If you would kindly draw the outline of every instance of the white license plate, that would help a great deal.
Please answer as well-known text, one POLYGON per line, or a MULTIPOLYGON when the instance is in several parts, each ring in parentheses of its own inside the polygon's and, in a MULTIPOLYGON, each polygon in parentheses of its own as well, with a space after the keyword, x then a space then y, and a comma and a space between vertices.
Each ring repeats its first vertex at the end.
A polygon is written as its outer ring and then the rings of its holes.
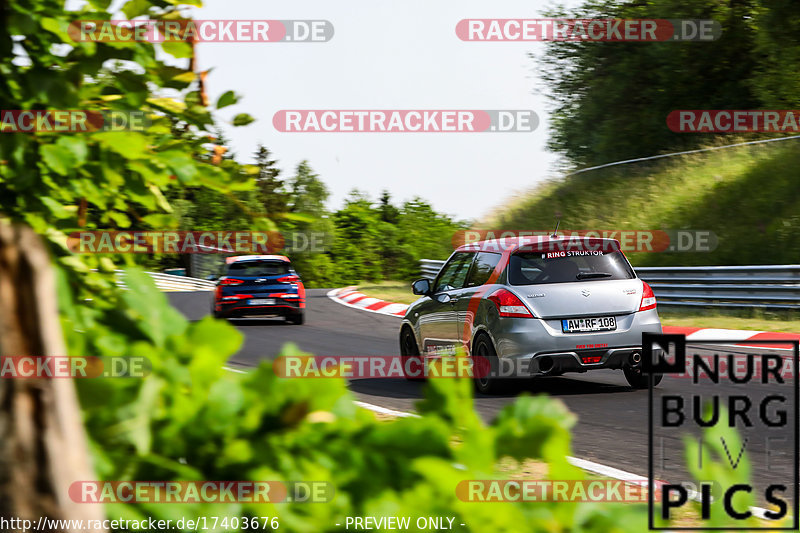
POLYGON ((562 319, 562 332, 567 333, 606 331, 616 330, 616 321, 615 317, 596 317, 592 318, 562 319))
POLYGON ((275 299, 269 298, 265 299, 251 299, 248 301, 249 305, 274 305, 275 303, 275 299))

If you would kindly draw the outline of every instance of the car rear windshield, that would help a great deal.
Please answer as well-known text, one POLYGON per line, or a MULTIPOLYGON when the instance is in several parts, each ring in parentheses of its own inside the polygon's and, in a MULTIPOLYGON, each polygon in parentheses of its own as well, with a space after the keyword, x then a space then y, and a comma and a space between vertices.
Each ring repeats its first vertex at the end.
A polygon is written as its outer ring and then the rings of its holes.
POLYGON ((231 263, 227 269, 227 275, 232 276, 240 276, 244 277, 253 276, 267 276, 282 275, 290 273, 291 268, 289 263, 284 261, 266 260, 250 260, 231 263))
POLYGON ((509 266, 509 282, 513 285, 525 285, 589 281, 631 279, 635 278, 635 274, 623 254, 619 251, 610 252, 590 251, 568 251, 566 252, 519 252, 511 256, 509 266))

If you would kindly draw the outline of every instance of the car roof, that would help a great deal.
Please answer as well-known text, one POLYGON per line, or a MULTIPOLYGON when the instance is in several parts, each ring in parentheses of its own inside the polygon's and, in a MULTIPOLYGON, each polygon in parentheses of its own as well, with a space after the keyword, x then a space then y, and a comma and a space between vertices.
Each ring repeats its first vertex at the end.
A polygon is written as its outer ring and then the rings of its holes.
POLYGON ((241 256, 233 256, 226 258, 226 264, 230 264, 236 262, 252 260, 273 260, 277 261, 290 262, 288 257, 280 255, 245 255, 241 256))
POLYGON ((487 240, 464 244, 456 248, 457 252, 469 251, 508 252, 512 253, 525 246, 541 247, 548 246, 579 246, 582 242, 591 247, 602 245, 603 249, 620 250, 619 240, 607 238, 567 235, 550 235, 540 236, 514 236, 487 240))

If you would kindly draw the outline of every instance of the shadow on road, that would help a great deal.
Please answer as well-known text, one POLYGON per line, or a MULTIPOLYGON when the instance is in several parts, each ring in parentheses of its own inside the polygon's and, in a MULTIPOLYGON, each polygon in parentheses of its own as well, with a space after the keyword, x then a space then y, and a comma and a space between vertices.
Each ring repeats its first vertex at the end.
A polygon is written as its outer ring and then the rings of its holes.
POLYGON ((239 318, 227 319, 232 326, 245 326, 249 327, 260 326, 269 326, 292 325, 283 318, 281 317, 274 317, 270 318, 239 318))

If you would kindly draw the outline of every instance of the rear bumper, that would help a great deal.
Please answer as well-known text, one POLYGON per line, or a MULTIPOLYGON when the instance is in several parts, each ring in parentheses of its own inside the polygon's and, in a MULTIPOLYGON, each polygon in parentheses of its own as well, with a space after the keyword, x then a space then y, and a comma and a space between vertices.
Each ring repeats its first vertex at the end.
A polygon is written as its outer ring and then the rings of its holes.
POLYGON ((662 329, 656 310, 651 310, 617 316, 617 331, 568 334, 560 330, 560 320, 513 318, 501 318, 486 328, 494 343, 499 359, 513 365, 518 375, 554 375, 566 372, 584 372, 594 369, 616 369, 639 365, 634 359, 642 359, 642 333, 661 333, 662 329))
POLYGON ((220 303, 216 302, 216 308, 219 315, 224 318, 238 318, 260 316, 294 316, 304 313, 304 307, 303 302, 299 301, 279 301, 273 305, 248 305, 246 300, 229 303, 225 302, 220 303))
POLYGON ((589 350, 570 352, 539 353, 533 356, 526 356, 515 358, 506 358, 484 361, 484 369, 491 369, 491 376, 506 378, 523 378, 539 376, 555 376, 570 372, 584 372, 597 369, 612 369, 637 368, 641 367, 642 349, 640 345, 631 347, 613 348, 606 350, 589 350))

